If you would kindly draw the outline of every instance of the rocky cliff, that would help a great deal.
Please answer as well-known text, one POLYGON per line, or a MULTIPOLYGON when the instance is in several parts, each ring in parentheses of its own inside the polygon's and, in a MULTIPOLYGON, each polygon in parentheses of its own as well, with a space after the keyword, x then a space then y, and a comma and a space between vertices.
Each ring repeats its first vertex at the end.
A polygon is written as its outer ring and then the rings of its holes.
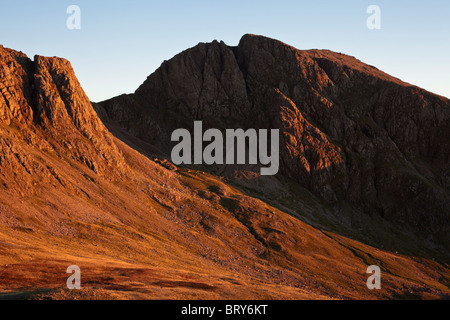
POLYGON ((113 167, 125 170, 122 157, 112 142, 112 137, 98 117, 78 81, 69 62, 65 59, 36 56, 33 61, 21 53, 0 46, 0 122, 17 130, 12 130, 2 127, 1 152, 0 164, 4 183, 23 193, 35 183, 46 181, 62 179, 51 165, 42 164, 35 152, 30 152, 28 147, 31 143, 36 149, 61 158, 78 160, 95 172, 101 174, 113 167), (19 186, 16 180, 23 181, 19 186))
MULTIPOLYGON (((315 195, 340 208, 347 203, 368 215, 377 214, 400 225, 406 224, 421 232, 447 237, 450 212, 450 141, 450 101, 388 75, 350 56, 325 50, 298 50, 279 41, 259 36, 245 35, 237 47, 229 47, 222 42, 202 43, 177 55, 164 63, 132 95, 125 95, 100 103, 97 107, 108 121, 118 125, 132 135, 152 145, 168 154, 171 147, 170 136, 173 129, 182 127, 192 129, 193 120, 202 120, 204 128, 273 128, 280 129, 280 172, 307 189, 315 195)), ((231 178, 230 169, 215 170, 231 178)), ((232 168, 234 174, 241 168, 232 168)))

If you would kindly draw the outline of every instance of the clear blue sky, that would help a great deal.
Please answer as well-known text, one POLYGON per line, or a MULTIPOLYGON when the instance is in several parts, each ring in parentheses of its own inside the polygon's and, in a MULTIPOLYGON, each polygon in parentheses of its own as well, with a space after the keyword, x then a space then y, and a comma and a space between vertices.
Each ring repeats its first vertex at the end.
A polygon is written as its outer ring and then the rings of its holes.
POLYGON ((317 1, 285 0, 274 1, 256 0, 189 0, 181 1, 117 0, 113 1, 87 0, 2 1, 0 8, 0 44, 24 52, 31 58, 36 54, 48 56, 59 56, 70 60, 83 87, 92 101, 100 101, 124 93, 131 93, 165 60, 169 59, 179 52, 202 42, 222 40, 229 45, 237 45, 241 36, 246 33, 260 34, 278 39, 300 49, 327 49, 351 55, 405 81, 450 98, 450 0, 417 1, 413 0, 370 0, 317 1), (81 30, 68 30, 66 26, 67 15, 66 10, 71 3, 81 8, 81 30), (370 30, 365 26, 368 15, 365 10, 372 4, 381 7, 381 30, 370 30))

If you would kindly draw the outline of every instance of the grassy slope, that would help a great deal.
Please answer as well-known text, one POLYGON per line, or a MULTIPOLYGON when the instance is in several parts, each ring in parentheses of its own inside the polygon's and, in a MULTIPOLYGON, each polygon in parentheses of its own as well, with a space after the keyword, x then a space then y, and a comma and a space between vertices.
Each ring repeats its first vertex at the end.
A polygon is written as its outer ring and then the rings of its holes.
MULTIPOLYGON (((397 298, 408 297, 437 298, 448 294, 449 267, 429 259, 411 257, 381 250, 326 230, 316 222, 314 227, 293 216, 296 208, 283 211, 246 194, 216 177, 199 171, 171 167, 164 163, 157 164, 117 140, 117 145, 124 155, 129 168, 125 174, 111 172, 110 176, 99 176, 69 157, 61 158, 45 149, 39 150, 19 141, 23 150, 36 162, 51 168, 58 178, 45 176, 40 184, 34 181, 26 193, 9 185, 0 188, 0 289, 2 298, 52 298, 118 299, 138 298, 201 299, 252 299, 397 298), (83 291, 70 293, 65 289, 66 269, 72 263, 81 267, 83 291), (382 290, 372 292, 366 288, 366 267, 372 263, 382 267, 382 290)), ((14 129, 8 129, 7 135, 14 140, 14 129)))

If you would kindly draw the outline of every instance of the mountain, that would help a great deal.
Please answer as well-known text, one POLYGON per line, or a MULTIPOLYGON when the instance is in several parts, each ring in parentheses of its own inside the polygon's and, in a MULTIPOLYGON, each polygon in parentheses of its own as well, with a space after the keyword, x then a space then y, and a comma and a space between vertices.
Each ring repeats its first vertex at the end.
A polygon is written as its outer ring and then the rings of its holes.
POLYGON ((445 238, 448 227, 448 211, 432 211, 448 199, 448 149, 444 138, 448 128, 448 100, 400 82, 349 57, 325 51, 300 51, 274 40, 247 34, 236 49, 222 43, 200 44, 166 62, 134 93, 96 104, 89 102, 68 60, 35 56, 33 61, 20 52, 0 47, 0 299, 162 299, 324 299, 441 298, 449 295, 449 267, 445 238), (194 120, 202 120, 206 128, 280 128, 281 175, 261 178, 252 166, 209 168, 173 165, 168 159, 171 129, 183 127, 191 128, 194 120), (65 287, 69 265, 79 265, 82 276, 82 291, 68 291, 65 287), (373 264, 381 266, 383 290, 368 290, 366 268, 373 264), (402 146, 402 133, 391 134, 392 126, 404 126, 410 116, 418 129, 402 146), (364 113, 383 99, 387 102, 373 117, 364 113), (371 199, 369 178, 372 174, 377 192, 376 200, 371 199), (403 182, 407 190, 385 194, 403 182), (422 191, 412 212, 412 193, 422 191), (374 95, 364 99, 364 88, 372 90, 374 95), (396 207, 401 209, 396 217, 391 215, 396 207), (391 101, 389 93, 397 95, 391 101))
MULTIPOLYGON (((170 133, 177 128, 192 128, 194 120, 202 120, 204 129, 213 128, 274 128, 280 130, 280 170, 282 174, 341 211, 346 211, 346 204, 367 215, 376 214, 397 224, 406 224, 412 229, 448 245, 450 206, 450 101, 390 76, 349 56, 325 50, 298 50, 279 41, 259 36, 245 35, 237 47, 229 47, 222 42, 202 43, 163 63, 133 94, 120 96, 101 103, 97 108, 106 116, 105 121, 110 122, 132 136, 144 141, 169 156, 171 148, 170 133)), ((228 167, 213 171, 230 178, 246 174, 248 168, 228 167)))

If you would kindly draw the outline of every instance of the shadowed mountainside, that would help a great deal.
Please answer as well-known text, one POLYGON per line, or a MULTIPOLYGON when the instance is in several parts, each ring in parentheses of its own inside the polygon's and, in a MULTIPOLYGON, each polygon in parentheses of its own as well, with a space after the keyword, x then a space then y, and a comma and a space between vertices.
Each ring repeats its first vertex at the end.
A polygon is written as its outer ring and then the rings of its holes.
MULTIPOLYGON (((320 199, 290 180, 274 180, 272 192, 287 199, 297 196, 295 205, 281 201, 272 205, 255 197, 242 186, 236 187, 224 178, 189 168, 176 167, 161 157, 150 158, 148 153, 166 148, 163 136, 170 125, 149 117, 134 115, 144 111, 138 103, 135 110, 116 104, 118 111, 143 121, 134 130, 155 130, 155 140, 144 142, 117 127, 116 138, 103 125, 81 87, 69 62, 63 59, 36 56, 33 62, 23 54, 0 46, 0 299, 44 298, 121 299, 151 298, 188 299, 329 299, 401 298, 410 297, 437 299, 448 295, 449 268, 447 264, 429 258, 414 257, 375 248, 321 227, 317 220, 310 224, 303 221, 317 217, 331 219, 325 223, 333 225, 332 210, 320 199), (70 292, 65 288, 67 266, 76 264, 82 269, 82 291, 70 292), (383 273, 383 290, 371 290, 366 287, 366 267, 372 264, 380 265, 383 273), (117 138, 130 141, 132 148, 117 138)), ((327 135, 316 133, 332 151, 336 147, 327 141, 327 135)), ((257 180, 249 180, 249 187, 259 189, 257 180)), ((113 122, 107 122, 108 127, 115 127, 113 122)))
MULTIPOLYGON (((193 120, 203 120, 203 130, 210 128, 263 128, 280 130, 280 172, 319 198, 333 206, 333 210, 348 219, 348 211, 356 211, 367 216, 377 215, 394 224, 416 232, 445 246, 448 254, 450 205, 450 101, 392 77, 347 55, 324 50, 298 50, 279 41, 259 36, 245 35, 237 47, 229 47, 222 42, 202 43, 166 61, 132 95, 123 95, 95 105, 98 112, 111 129, 150 154, 158 152, 169 156, 172 145, 170 135, 175 128, 187 128, 192 132, 193 120), (129 136, 143 140, 140 144, 129 136)), ((247 167, 222 166, 204 169, 229 178, 236 178, 237 183, 252 187, 259 193, 266 194, 271 181, 258 183, 248 181, 268 178, 258 176, 258 171, 247 167)), ((270 193, 265 199, 274 199, 270 193)))

